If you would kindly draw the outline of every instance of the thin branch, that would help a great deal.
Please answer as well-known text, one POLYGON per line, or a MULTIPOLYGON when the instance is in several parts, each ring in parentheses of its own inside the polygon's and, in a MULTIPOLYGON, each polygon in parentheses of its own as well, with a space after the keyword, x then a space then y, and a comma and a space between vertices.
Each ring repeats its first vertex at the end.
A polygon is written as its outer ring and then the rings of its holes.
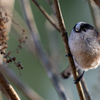
POLYGON ((47 73, 48 77, 52 80, 51 81, 53 84, 57 92, 61 99, 62 100, 68 100, 65 93, 62 85, 59 80, 58 75, 55 69, 54 70, 54 65, 53 64, 50 60, 46 53, 46 52, 43 47, 40 40, 37 29, 35 23, 33 24, 30 22, 33 21, 34 23, 34 19, 32 15, 31 9, 29 5, 25 5, 30 3, 27 1, 29 0, 21 0, 21 2, 23 5, 22 4, 23 8, 24 16, 26 20, 28 26, 30 30, 31 36, 32 34, 33 41, 31 41, 35 44, 35 48, 37 52, 36 52, 38 56, 40 61, 41 61, 41 65, 42 64, 44 68, 47 73), (29 12, 31 12, 31 17, 29 13, 29 12))
POLYGON ((10 96, 11 100, 21 100, 13 88, 8 82, 1 72, 0 73, 0 83, 8 94, 10 96))
MULTIPOLYGON (((68 45, 68 38, 65 26, 63 18, 61 12, 58 0, 53 0, 54 2, 56 13, 57 16, 60 29, 63 40, 67 54, 71 54, 70 49, 68 45)), ((78 77, 78 73, 77 73, 75 65, 73 59, 72 55, 70 56, 68 56, 68 58, 72 71, 75 81, 78 77)), ((85 97, 83 92, 82 87, 80 82, 79 81, 76 85, 80 99, 81 100, 85 100, 85 97)))
POLYGON ((4 65, 2 65, 1 64, 0 69, 4 74, 16 87, 20 89, 20 90, 28 99, 33 100, 45 100, 41 97, 33 90, 21 80, 17 77, 15 73, 8 67, 4 65))
POLYGON ((34 3, 39 9, 48 20, 60 33, 60 30, 58 26, 57 26, 55 22, 49 15, 43 8, 43 7, 39 5, 39 4, 36 0, 32 0, 34 3))
MULTIPOLYGON (((86 84, 85 81, 84 77, 82 77, 81 82, 82 86, 85 96, 86 100, 91 100, 91 98, 86 84)), ((82 75, 80 68, 78 71, 80 77, 81 74, 82 75)))
MULTIPOLYGON (((86 100, 91 100, 91 98, 87 87, 85 81, 84 77, 82 77, 81 82, 82 86, 85 96, 86 100)), ((61 74, 63 78, 68 78, 72 75, 72 71, 70 66, 68 66, 61 74)), ((79 76, 82 75, 81 70, 82 69, 77 69, 79 76)))

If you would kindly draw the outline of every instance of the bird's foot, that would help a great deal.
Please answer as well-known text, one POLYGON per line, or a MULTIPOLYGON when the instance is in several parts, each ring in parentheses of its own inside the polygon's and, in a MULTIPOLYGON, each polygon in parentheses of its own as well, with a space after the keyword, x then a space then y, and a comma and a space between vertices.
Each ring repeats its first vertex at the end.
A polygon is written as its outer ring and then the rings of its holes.
POLYGON ((74 79, 74 84, 76 84, 81 80, 83 76, 85 71, 84 70, 81 76, 79 76, 75 81, 74 79))
POLYGON ((65 56, 65 57, 72 56, 72 54, 68 54, 66 55, 65 56))

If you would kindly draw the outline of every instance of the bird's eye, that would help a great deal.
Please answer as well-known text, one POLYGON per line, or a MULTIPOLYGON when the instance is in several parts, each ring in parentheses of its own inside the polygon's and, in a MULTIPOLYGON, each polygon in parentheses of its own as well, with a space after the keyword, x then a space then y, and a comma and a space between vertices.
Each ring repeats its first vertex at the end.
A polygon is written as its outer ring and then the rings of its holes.
POLYGON ((86 32, 86 28, 84 28, 83 31, 86 32))

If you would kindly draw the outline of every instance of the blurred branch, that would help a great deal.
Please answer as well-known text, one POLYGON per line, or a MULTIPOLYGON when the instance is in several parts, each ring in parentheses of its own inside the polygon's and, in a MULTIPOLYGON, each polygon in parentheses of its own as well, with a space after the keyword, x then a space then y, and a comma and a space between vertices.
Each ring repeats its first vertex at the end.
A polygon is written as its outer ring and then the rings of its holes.
MULTIPOLYGON (((63 57, 62 53, 60 51, 59 47, 60 47, 59 43, 60 43, 59 39, 59 35, 57 34, 55 34, 55 28, 47 21, 49 20, 46 20, 45 25, 47 32, 48 39, 49 47, 49 57, 52 59, 53 63, 54 61, 57 67, 57 70, 59 66, 59 62, 60 62, 62 57, 63 57)), ((58 19, 56 18, 55 18, 54 14, 53 16, 51 15, 54 20, 58 19)), ((58 72, 59 72, 59 71, 58 70, 58 72)))
POLYGON ((56 14, 54 8, 54 7, 53 3, 49 0, 46 0, 50 6, 52 11, 54 14, 55 16, 56 14))
MULTIPOLYGON (((94 1, 96 4, 96 6, 97 4, 100 9, 100 0, 95 0, 94 1)), ((91 1, 90 0, 90 2, 91 2, 91 1)))
POLYGON ((11 81, 16 87, 20 89, 20 91, 24 92, 23 93, 28 99, 33 100, 45 100, 37 94, 37 93, 24 83, 17 77, 13 71, 10 70, 12 69, 10 69, 6 66, 5 65, 1 65, 0 68, 0 69, 5 75, 10 81, 11 79, 11 81))
MULTIPOLYGON (((3 92, 3 94, 8 100, 12 100, 11 99, 9 95, 0 83, 0 88, 2 94, 3 92)), ((1 96, 0 99, 1 100, 1 96)))
MULTIPOLYGON (((8 94, 10 96, 11 100, 21 100, 13 88, 8 82, 1 72, 0 73, 0 83, 8 94)), ((2 66, 1 64, 0 66, 2 66)))
MULTIPOLYGON (((4 100, 2 96, 2 92, 0 90, 0 100, 4 100)), ((10 100, 9 98, 8 100, 10 100)))
POLYGON ((60 32, 60 30, 58 26, 57 26, 55 22, 49 15, 43 8, 43 7, 39 5, 39 4, 36 0, 32 0, 34 3, 43 14, 54 27, 60 32))
POLYGON ((68 100, 66 96, 62 85, 59 80, 58 75, 56 72, 57 71, 53 69, 53 65, 54 66, 52 62, 51 62, 49 57, 47 56, 46 52, 43 47, 40 40, 37 29, 35 23, 35 21, 33 24, 30 22, 34 21, 34 19, 32 15, 32 14, 29 2, 28 0, 23 0, 21 1, 23 9, 22 7, 22 9, 24 13, 24 16, 26 20, 28 26, 30 30, 30 32, 33 38, 33 41, 32 41, 35 45, 36 51, 38 52, 36 52, 43 66, 46 71, 48 76, 51 80, 51 81, 53 84, 57 92, 61 99, 62 100, 68 100), (28 13, 31 12, 31 14, 28 13))
POLYGON ((95 1, 90 1, 92 2, 89 2, 90 9, 92 16, 93 22, 97 30, 100 32, 100 11, 99 13, 100 10, 94 2, 95 1))
MULTIPOLYGON (((70 49, 68 45, 68 38, 65 26, 63 18, 61 13, 60 6, 58 0, 53 0, 54 2, 56 14, 57 16, 60 29, 62 38, 63 38, 63 40, 67 54, 71 54, 70 49)), ((68 58, 72 71, 75 81, 78 77, 78 73, 77 73, 75 65, 73 59, 72 55, 70 56, 68 56, 68 58)), ((82 87, 80 82, 79 81, 76 85, 80 99, 81 100, 85 100, 85 97, 83 92, 82 87)))

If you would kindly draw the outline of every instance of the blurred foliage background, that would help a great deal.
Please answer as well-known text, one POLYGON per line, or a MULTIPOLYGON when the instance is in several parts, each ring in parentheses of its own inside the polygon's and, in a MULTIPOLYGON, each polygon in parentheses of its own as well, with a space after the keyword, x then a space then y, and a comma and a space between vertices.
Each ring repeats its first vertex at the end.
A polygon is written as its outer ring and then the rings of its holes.
MULTIPOLYGON (((56 70, 58 74, 58 76, 64 88, 64 90, 69 100, 79 100, 79 97, 77 92, 76 87, 73 83, 73 78, 72 78, 65 80, 60 77, 60 73, 69 65, 67 57, 65 57, 66 53, 62 39, 59 33, 54 29, 43 15, 39 10, 34 4, 31 0, 30 1, 30 2, 33 13, 37 28, 39 32, 40 38, 43 45, 43 46, 47 52, 48 56, 49 55, 56 65, 56 70)), ((30 53, 25 44, 24 44, 22 49, 19 54, 16 54, 16 52, 12 52, 11 55, 11 56, 15 56, 17 59, 18 62, 19 60, 24 67, 22 71, 21 69, 21 74, 23 75, 20 75, 19 71, 15 65, 12 63, 8 65, 10 66, 9 68, 13 70, 16 75, 23 81, 33 89, 45 100, 60 100, 60 99, 55 89, 47 75, 44 68, 41 64, 37 56, 30 53)), ((94 26, 94 25, 90 8, 88 2, 85 0, 59 0, 63 16, 67 30, 67 31, 70 35, 70 33, 73 27, 76 23, 80 21, 84 21, 94 26)), ((98 93, 100 92, 100 88, 99 84, 100 80, 99 81, 100 73, 100 68, 98 68, 94 70, 89 70, 89 71, 85 73, 84 77, 90 93, 92 100, 99 100, 100 96, 98 93)), ((26 27, 27 25, 25 22, 24 17, 22 12, 22 8, 20 2, 20 0, 15 0, 15 3, 13 12, 13 16, 14 20, 18 22, 25 30, 26 28, 26 34, 28 35, 26 27), (18 16, 17 16, 15 12, 17 12, 18 16)), ((16 28, 18 29, 20 33, 22 32, 20 29, 19 30, 15 24, 13 24, 11 29, 9 35, 8 45, 9 47, 7 51, 12 51, 16 50, 16 48, 18 44, 18 40, 20 36, 18 34, 16 30, 16 28)), ((37 0, 42 7, 47 11, 56 22, 56 19, 51 10, 50 7, 46 1, 47 0, 37 0)), ((9 79, 9 80, 21 98, 21 100, 29 100, 24 94, 19 91, 21 90, 17 88, 9 79)), ((8 100, 4 97, 3 95, 3 99, 6 100, 8 100)))

